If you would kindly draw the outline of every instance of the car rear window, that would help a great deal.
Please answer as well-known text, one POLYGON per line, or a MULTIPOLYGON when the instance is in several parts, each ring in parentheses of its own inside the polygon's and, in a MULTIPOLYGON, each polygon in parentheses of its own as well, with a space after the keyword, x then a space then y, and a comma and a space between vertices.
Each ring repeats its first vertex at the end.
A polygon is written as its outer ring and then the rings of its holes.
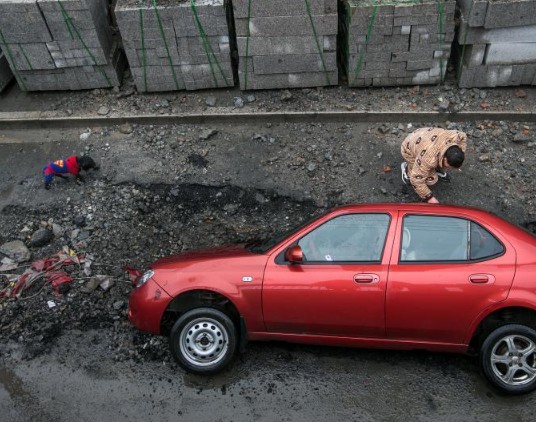
POLYGON ((471 261, 487 259, 498 256, 504 252, 504 246, 488 231, 478 224, 466 219, 455 217, 420 215, 409 215, 404 218, 400 262, 409 262, 416 261, 420 262, 457 261, 471 261))

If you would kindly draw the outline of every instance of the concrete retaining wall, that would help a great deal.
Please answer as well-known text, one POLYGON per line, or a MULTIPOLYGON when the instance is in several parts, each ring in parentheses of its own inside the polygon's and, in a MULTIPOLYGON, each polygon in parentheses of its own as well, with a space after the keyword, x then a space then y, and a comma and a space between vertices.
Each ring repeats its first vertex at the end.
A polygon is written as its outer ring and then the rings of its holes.
POLYGON ((336 57, 337 45, 337 0, 273 0, 267 1, 251 0, 233 0, 233 10, 239 60, 239 76, 241 90, 258 89, 314 87, 338 84, 338 73, 336 57))
POLYGON ((39 90, 72 90, 113 87, 119 85, 122 74, 120 54, 112 39, 107 0, 0 0, 0 26, 2 46, 10 62, 11 68, 21 89, 30 91, 39 90))
POLYGON ((128 60, 138 91, 142 92, 188 90, 230 87, 234 86, 233 72, 231 63, 229 30, 226 17, 228 2, 223 0, 196 0, 194 10, 189 1, 172 5, 159 6, 155 9, 151 1, 146 1, 141 5, 132 7, 130 0, 119 0, 115 8, 115 13, 128 60))
POLYGON ((536 0, 485 1, 479 0, 458 0, 461 13, 459 30, 456 39, 460 57, 458 65, 459 87, 485 87, 531 85, 536 85, 536 0))
POLYGON ((388 86, 422 84, 434 84, 442 81, 446 72, 455 28, 454 21, 455 1, 424 0, 418 3, 413 1, 404 2, 378 1, 372 3, 368 0, 342 0, 339 12, 340 20, 340 58, 341 66, 350 86, 388 86))

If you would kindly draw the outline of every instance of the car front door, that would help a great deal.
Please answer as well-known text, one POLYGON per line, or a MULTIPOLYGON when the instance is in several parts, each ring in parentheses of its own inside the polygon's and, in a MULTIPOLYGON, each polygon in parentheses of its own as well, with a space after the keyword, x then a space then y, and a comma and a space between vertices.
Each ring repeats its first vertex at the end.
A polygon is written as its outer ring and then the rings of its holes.
POLYGON ((505 240, 501 241, 479 223, 462 216, 419 215, 402 213, 395 241, 394 254, 390 268, 388 289, 386 299, 386 321, 387 337, 393 339, 441 343, 463 344, 468 328, 482 311, 494 303, 505 300, 513 280, 515 265, 515 253, 505 240))
POLYGON ((263 311, 266 328, 268 332, 359 337, 385 337, 385 291, 394 230, 393 217, 388 213, 352 213, 338 216, 322 222, 299 238, 283 246, 272 255, 266 268, 263 286, 263 311), (284 253, 287 248, 297 244, 301 247, 305 259, 300 263, 285 262, 284 253))

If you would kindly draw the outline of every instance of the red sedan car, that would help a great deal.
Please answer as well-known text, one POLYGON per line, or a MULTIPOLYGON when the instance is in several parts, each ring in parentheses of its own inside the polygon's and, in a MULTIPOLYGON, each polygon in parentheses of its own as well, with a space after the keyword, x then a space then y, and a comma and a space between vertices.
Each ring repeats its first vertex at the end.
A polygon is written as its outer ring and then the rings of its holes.
POLYGON ((137 280, 129 302, 129 318, 137 328, 150 333, 168 335, 172 354, 183 368, 196 374, 213 374, 224 368, 247 341, 270 340, 340 346, 400 349, 423 349, 447 352, 477 352, 484 375, 498 389, 515 395, 536 389, 536 237, 492 214, 475 208, 422 204, 371 204, 339 207, 279 239, 260 244, 243 245, 184 253, 157 261, 137 280))

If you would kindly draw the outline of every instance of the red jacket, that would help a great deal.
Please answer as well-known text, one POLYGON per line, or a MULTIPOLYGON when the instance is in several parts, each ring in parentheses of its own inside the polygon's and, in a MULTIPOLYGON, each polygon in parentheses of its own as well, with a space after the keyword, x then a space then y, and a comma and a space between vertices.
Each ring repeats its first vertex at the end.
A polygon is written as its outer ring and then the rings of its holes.
POLYGON ((50 182, 55 174, 64 174, 69 173, 76 176, 80 173, 80 168, 78 164, 76 156, 71 156, 64 160, 59 160, 50 163, 46 165, 43 169, 43 173, 46 182, 50 182))

